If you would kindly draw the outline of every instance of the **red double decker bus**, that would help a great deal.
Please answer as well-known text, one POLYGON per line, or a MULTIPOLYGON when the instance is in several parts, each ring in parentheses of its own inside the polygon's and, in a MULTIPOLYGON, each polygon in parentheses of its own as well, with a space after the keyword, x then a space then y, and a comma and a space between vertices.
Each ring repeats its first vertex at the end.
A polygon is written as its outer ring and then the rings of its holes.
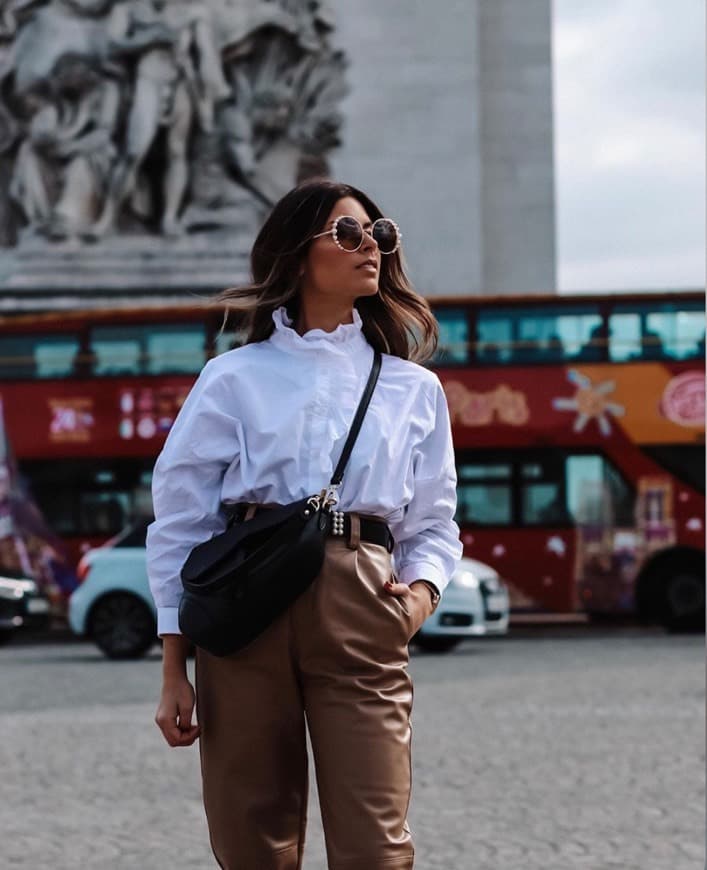
MULTIPOLYGON (((585 612, 591 615, 634 613, 679 629, 704 624, 704 295, 694 292, 607 295, 436 299, 431 302, 440 325, 441 343, 432 365, 441 379, 449 402, 458 466, 458 515, 466 554, 495 566, 511 586, 513 611, 585 612)), ((8 432, 26 481, 53 529, 69 544, 75 554, 116 534, 140 512, 148 512, 151 469, 165 437, 198 371, 208 358, 237 344, 237 332, 220 332, 224 312, 211 306, 132 309, 0 318, 0 390, 8 432)))

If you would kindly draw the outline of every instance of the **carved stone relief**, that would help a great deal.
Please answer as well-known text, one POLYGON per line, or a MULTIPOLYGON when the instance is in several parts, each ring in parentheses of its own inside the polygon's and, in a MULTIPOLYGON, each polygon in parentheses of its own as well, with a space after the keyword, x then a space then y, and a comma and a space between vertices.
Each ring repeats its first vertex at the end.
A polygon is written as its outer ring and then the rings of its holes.
POLYGON ((346 58, 331 45, 334 18, 330 3, 307 0, 0 0, 0 182, 1 246, 106 245, 112 240, 174 239, 236 231, 251 233, 268 207, 301 178, 328 172, 327 155, 338 144, 342 122, 339 106, 346 93, 346 58))

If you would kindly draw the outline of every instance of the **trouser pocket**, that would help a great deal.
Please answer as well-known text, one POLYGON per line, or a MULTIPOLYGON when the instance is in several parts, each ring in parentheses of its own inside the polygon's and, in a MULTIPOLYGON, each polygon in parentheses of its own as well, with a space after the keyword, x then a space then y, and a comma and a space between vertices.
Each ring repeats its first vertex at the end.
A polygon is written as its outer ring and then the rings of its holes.
POLYGON ((391 556, 384 548, 374 544, 363 542, 358 552, 357 567, 358 579, 369 597, 373 614, 384 618, 385 622, 395 630, 394 637, 402 637, 405 643, 409 640, 412 624, 412 617, 407 596, 391 594, 385 587, 387 581, 400 582, 393 568, 391 556))

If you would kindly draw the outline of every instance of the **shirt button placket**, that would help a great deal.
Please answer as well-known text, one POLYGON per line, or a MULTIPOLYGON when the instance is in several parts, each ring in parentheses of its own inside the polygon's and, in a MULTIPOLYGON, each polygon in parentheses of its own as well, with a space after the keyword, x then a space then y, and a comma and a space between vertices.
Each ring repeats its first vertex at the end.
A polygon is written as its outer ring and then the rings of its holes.
POLYGON ((327 404, 326 397, 330 388, 329 367, 327 363, 325 352, 322 352, 315 364, 316 371, 314 396, 311 406, 311 413, 310 444, 303 446, 308 456, 308 477, 309 483, 308 490, 313 493, 321 488, 322 484, 320 466, 320 458, 326 429, 327 411, 327 404))

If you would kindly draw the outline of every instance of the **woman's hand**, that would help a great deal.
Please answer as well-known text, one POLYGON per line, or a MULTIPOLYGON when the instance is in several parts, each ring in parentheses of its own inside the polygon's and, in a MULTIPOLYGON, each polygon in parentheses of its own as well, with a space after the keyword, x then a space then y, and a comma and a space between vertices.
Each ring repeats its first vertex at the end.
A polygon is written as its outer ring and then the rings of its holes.
POLYGON ((164 680, 160 699, 155 719, 156 723, 170 746, 191 746, 200 735, 200 727, 197 723, 191 724, 195 701, 195 692, 186 675, 179 675, 172 678, 164 680))
POLYGON ((411 585, 390 580, 385 583, 384 590, 390 594, 405 598, 412 615, 413 629, 413 634, 417 632, 422 625, 435 609, 432 604, 430 589, 424 582, 414 581, 411 585))

